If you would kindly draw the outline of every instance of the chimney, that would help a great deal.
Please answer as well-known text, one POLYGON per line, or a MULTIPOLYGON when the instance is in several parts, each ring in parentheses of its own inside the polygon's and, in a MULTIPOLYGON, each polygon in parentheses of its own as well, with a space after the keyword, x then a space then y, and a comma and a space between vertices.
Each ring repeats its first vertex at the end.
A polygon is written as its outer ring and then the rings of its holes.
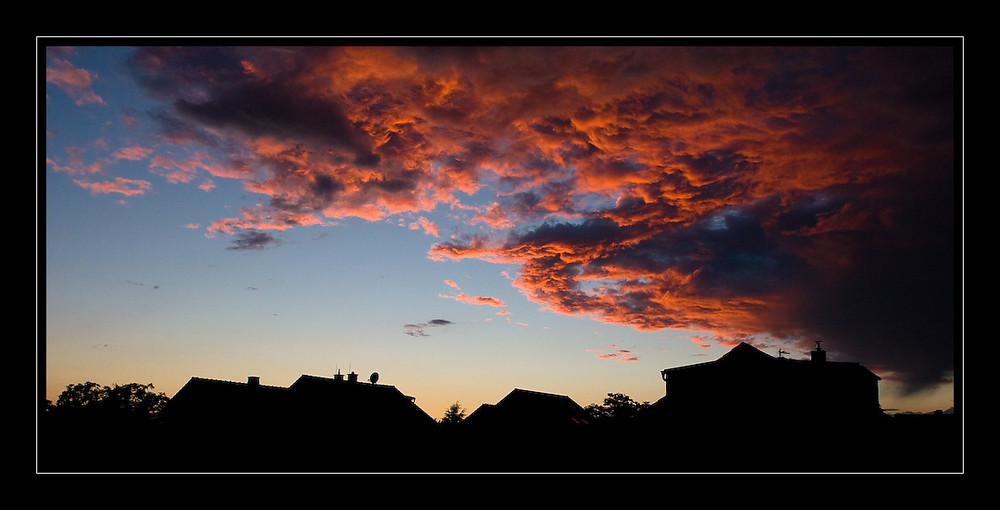
POLYGON ((817 346, 816 349, 810 352, 812 362, 826 362, 826 351, 822 350, 820 346, 820 342, 818 341, 816 342, 817 346))
POLYGON ((254 388, 259 386, 259 382, 260 380, 259 376, 249 376, 248 379, 247 383, 248 387, 254 388))
POLYGON ((343 381, 344 379, 344 377, 342 373, 341 375, 339 368, 337 372, 334 376, 334 379, 337 381, 343 381))
POLYGON ((348 381, 351 382, 357 382, 358 378, 358 374, 352 371, 348 375, 348 381))

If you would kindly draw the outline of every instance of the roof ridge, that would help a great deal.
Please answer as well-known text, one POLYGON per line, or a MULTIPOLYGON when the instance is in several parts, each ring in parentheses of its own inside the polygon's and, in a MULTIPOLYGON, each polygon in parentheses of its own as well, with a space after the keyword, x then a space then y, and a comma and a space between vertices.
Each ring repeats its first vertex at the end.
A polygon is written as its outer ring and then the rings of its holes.
POLYGON ((535 390, 520 388, 515 387, 511 392, 519 391, 524 393, 528 393, 547 396, 560 397, 565 398, 569 398, 568 395, 552 393, 550 392, 544 392, 539 390, 535 390))
MULTIPOLYGON (((244 381, 235 381, 224 379, 213 378, 196 376, 192 376, 190 381, 194 381, 225 384, 236 386, 249 386, 248 382, 244 381)), ((287 387, 275 385, 257 383, 255 386, 279 389, 287 389, 287 387)))

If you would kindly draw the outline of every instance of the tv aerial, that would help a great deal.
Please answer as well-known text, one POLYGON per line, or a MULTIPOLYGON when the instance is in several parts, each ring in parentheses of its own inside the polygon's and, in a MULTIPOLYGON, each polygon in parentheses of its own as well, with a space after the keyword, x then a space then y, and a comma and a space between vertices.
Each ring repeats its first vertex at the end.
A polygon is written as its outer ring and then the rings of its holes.
POLYGON ((376 372, 374 372, 370 375, 369 380, 371 384, 375 384, 379 378, 379 374, 376 372))

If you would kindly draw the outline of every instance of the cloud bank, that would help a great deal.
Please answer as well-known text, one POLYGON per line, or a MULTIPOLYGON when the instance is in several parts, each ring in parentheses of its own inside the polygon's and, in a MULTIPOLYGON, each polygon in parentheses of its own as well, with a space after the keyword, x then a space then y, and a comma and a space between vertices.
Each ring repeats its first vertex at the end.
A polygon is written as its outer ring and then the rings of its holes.
MULTIPOLYGON (((529 299, 550 310, 645 329, 677 328, 712 334, 722 343, 757 337, 795 340, 805 349, 820 339, 829 349, 905 380, 915 389, 946 379, 954 364, 956 287, 955 47, 901 46, 875 47, 625 47, 146 47, 136 49, 131 63, 137 82, 168 107, 157 113, 161 138, 176 149, 169 164, 163 158, 158 168, 216 179, 236 179, 263 200, 237 217, 219 219, 207 231, 235 237, 239 248, 259 247, 274 240, 265 232, 333 222, 346 216, 374 220, 448 210, 457 234, 430 247, 429 256, 437 260, 470 258, 514 265, 520 269, 512 283, 529 299)), ((52 79, 86 102, 86 76, 67 61, 51 59, 52 79)), ((438 237, 444 228, 425 219, 413 226, 438 237)), ((111 181, 124 192, 142 192, 133 182, 111 181)))

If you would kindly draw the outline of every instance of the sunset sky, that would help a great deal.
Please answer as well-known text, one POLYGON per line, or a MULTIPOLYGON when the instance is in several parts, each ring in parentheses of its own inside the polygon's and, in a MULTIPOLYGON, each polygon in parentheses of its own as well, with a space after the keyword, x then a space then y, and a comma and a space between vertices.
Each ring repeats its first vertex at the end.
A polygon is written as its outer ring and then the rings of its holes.
POLYGON ((956 39, 795 40, 553 39, 380 39, 38 40, 38 214, 41 370, 49 399, 74 382, 150 383, 170 397, 192 376, 289 386, 301 374, 380 373, 379 383, 394 385, 436 419, 456 400, 470 412, 519 388, 567 395, 584 406, 617 392, 651 403, 664 395, 661 369, 713 360, 744 340, 775 356, 802 357, 820 341, 832 360, 860 362, 879 375, 883 408, 923 412, 954 407, 960 336, 959 280, 962 54, 956 39))

